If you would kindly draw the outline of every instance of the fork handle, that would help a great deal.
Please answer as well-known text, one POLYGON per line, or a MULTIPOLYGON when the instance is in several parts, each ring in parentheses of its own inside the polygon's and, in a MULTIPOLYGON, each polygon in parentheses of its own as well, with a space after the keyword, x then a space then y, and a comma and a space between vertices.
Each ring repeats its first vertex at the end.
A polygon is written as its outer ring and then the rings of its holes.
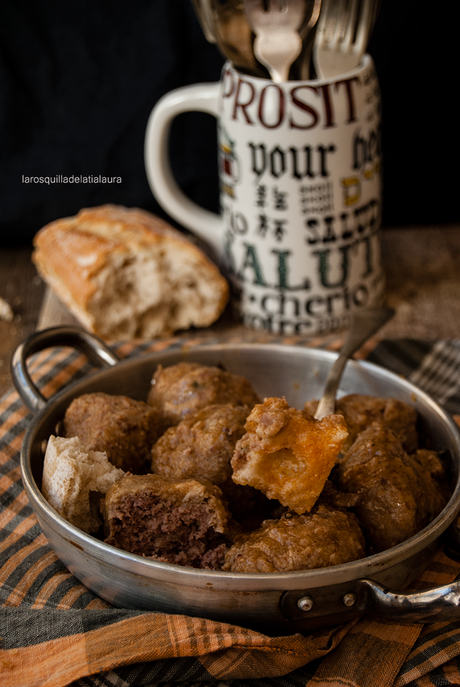
POLYGON ((273 81, 279 83, 288 80, 291 66, 300 53, 303 45, 300 35, 297 32, 287 31, 282 33, 278 31, 274 37, 268 32, 259 32, 254 41, 254 53, 257 58, 268 70, 273 81))

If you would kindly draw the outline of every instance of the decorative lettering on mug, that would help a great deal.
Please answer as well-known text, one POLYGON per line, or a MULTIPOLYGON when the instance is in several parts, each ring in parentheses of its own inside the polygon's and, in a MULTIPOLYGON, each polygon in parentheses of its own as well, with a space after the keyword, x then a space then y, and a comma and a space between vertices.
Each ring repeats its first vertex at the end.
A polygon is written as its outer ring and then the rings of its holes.
POLYGON ((326 294, 291 294, 284 291, 264 293, 257 297, 254 291, 251 295, 250 300, 259 306, 260 310, 266 315, 282 317, 296 317, 307 315, 313 318, 320 318, 326 316, 335 315, 340 306, 347 311, 354 305, 363 307, 368 303, 369 295, 368 286, 364 283, 360 282, 351 288, 346 287, 342 290, 326 294))
POLYGON ((363 271, 360 277, 364 279, 372 274, 374 270, 373 265, 373 256, 371 236, 364 236, 351 243, 342 246, 338 246, 335 253, 340 255, 339 260, 335 260, 338 265, 338 274, 335 278, 331 276, 332 270, 332 259, 334 251, 330 249, 315 251, 311 254, 318 258, 318 272, 321 285, 326 288, 340 288, 345 287, 349 279, 351 263, 350 257, 351 251, 355 251, 362 245, 364 245, 364 258, 363 271))
POLYGON ((334 201, 333 184, 332 180, 320 180, 316 183, 304 184, 299 187, 299 200, 300 210, 303 215, 315 215, 319 214, 324 215, 325 213, 332 212, 334 208, 334 201))
POLYGON ((268 235, 275 239, 277 242, 281 242, 288 230, 288 220, 285 218, 271 218, 265 214, 259 214, 257 219, 256 230, 257 235, 264 238, 268 235))
POLYGON ((362 134, 360 129, 356 132, 353 138, 352 165, 352 169, 361 171, 367 166, 375 167, 375 163, 380 161, 382 154, 381 128, 380 125, 375 129, 370 129, 366 134, 362 134))
POLYGON ((305 220, 305 227, 307 231, 306 240, 307 244, 312 245, 334 243, 341 241, 351 240, 365 233, 374 233, 380 227, 380 221, 381 209, 379 200, 373 198, 363 205, 356 207, 353 211, 341 213, 338 218, 334 215, 327 215, 320 217, 311 217, 305 220))
POLYGON ((225 70, 221 83, 223 108, 229 107, 231 119, 249 126, 261 126, 266 129, 277 129, 287 124, 289 129, 310 130, 321 126, 324 130, 338 125, 336 110, 338 100, 344 100, 346 105, 344 124, 351 124, 357 120, 356 88, 362 85, 360 78, 356 76, 340 79, 335 82, 317 85, 311 84, 299 84, 284 88, 272 82, 258 89, 242 75, 235 76, 230 70, 225 70))
POLYGON ((269 284, 266 279, 259 254, 259 248, 255 245, 244 241, 244 254, 242 259, 240 268, 236 269, 236 262, 231 250, 231 242, 227 242, 227 250, 231 255, 229 262, 233 269, 234 273, 241 282, 248 283, 266 288, 268 287, 282 290, 286 289, 291 290, 310 289, 310 280, 306 277, 300 285, 291 285, 289 282, 289 258, 292 253, 290 250, 284 250, 274 249, 270 251, 275 257, 274 269, 275 279, 275 283, 269 284))
POLYGON ((292 146, 286 149, 279 145, 274 146, 268 149, 264 143, 256 144, 250 141, 248 145, 250 156, 250 167, 258 182, 266 172, 276 180, 282 177, 287 173, 292 179, 301 180, 307 178, 313 179, 319 178, 328 178, 330 174, 330 155, 336 152, 336 146, 332 144, 327 145, 321 144, 315 146, 307 145, 300 148, 292 146))
POLYGON ((243 235, 247 233, 249 229, 248 222, 246 218, 243 213, 239 212, 229 212, 229 221, 231 230, 236 234, 243 235))
POLYGON ((242 283, 285 291, 308 291, 311 287, 311 277, 316 274, 318 285, 329 290, 345 288, 348 284, 354 263, 360 268, 359 279, 369 279, 376 271, 373 243, 376 233, 369 235, 363 236, 347 244, 319 250, 312 251, 308 267, 312 272, 303 276, 300 283, 291 283, 290 259, 292 255, 292 250, 274 248, 269 251, 274 257, 269 276, 266 275, 267 265, 260 257, 260 248, 256 245, 245 241, 242 245, 242 253, 238 265, 233 249, 233 241, 227 236, 226 248, 228 261, 231 271, 242 283))
POLYGON ((333 332, 349 324, 351 312, 358 308, 364 307, 370 302, 371 292, 368 284, 360 282, 352 286, 326 294, 292 294, 284 292, 253 292, 246 298, 247 304, 244 310, 243 319, 244 324, 253 328, 284 334, 299 334, 304 333, 320 335, 333 332), (253 308, 248 307, 249 302, 253 308))

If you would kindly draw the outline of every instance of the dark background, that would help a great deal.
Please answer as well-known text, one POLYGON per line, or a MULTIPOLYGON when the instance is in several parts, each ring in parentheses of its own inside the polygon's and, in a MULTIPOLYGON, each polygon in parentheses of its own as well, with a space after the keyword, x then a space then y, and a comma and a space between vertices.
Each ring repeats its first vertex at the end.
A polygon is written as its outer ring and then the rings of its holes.
MULTIPOLYGON (((218 80, 224 60, 215 45, 206 42, 189 0, 1 0, 0 16, 0 245, 28 244, 41 226, 54 219, 76 213, 81 208, 109 202, 142 207, 164 216, 148 186, 143 163, 143 146, 146 123, 151 110, 162 94, 186 84, 218 80), (59 174, 121 176, 121 184, 73 184, 47 185, 22 183, 22 176, 53 176, 59 174)), ((382 91, 384 163, 384 226, 439 224, 458 221, 458 95, 456 20, 450 3, 435 3, 424 0, 384 0, 369 48, 377 67, 382 91)), ((179 116, 172 129, 172 161, 178 182, 193 200, 216 212, 218 205, 215 123, 211 116, 192 114, 179 116)))

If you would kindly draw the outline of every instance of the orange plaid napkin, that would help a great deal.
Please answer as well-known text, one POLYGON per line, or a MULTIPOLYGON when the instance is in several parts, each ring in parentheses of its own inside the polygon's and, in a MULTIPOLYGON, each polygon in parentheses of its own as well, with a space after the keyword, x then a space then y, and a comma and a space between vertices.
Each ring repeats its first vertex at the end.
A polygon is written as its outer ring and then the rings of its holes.
MULTIPOLYGON (((13 390, 0 400, 0 686, 8 687, 125 687, 179 684, 183 687, 326 687, 422 687, 460 684, 460 610, 458 621, 427 625, 415 624, 405 625, 366 618, 321 631, 284 637, 270 637, 246 628, 198 618, 160 613, 115 609, 80 584, 56 557, 42 533, 22 487, 19 463, 21 441, 32 417, 13 390)), ((50 395, 64 384, 87 373, 90 369, 82 356, 67 349, 56 349, 35 355, 31 365, 33 376, 45 395, 50 395)), ((421 371, 428 356, 433 356, 433 344, 409 342, 384 343, 372 350, 371 357, 381 363, 394 358, 407 376, 416 374, 423 381, 421 371)), ((416 585, 421 589, 449 583, 460 574, 460 565, 439 552, 416 585)), ((452 370, 447 375, 450 387, 443 400, 457 412, 460 376, 460 350, 458 346, 458 358, 453 357, 459 379, 452 384, 452 370)), ((127 344, 118 348, 119 355, 141 355, 147 351, 181 343, 176 340, 153 345, 127 344)))

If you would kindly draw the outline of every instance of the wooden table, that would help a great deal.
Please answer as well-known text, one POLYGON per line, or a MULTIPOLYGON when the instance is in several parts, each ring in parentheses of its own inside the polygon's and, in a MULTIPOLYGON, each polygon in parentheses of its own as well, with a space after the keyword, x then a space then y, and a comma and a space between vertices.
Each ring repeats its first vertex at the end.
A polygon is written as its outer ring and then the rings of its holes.
MULTIPOLYGON (((382 258, 387 277, 387 304, 396 309, 396 315, 380 332, 380 338, 417 338, 421 339, 460 338, 460 224, 423 227, 396 227, 382 231, 382 258)), ((17 344, 36 329, 74 321, 67 311, 47 289, 37 274, 30 258, 32 249, 25 247, 16 249, 1 249, 0 254, 0 296, 10 304, 14 314, 13 322, 0 321, 0 393, 7 390, 12 384, 9 369, 11 356, 17 344)), ((234 328, 235 324, 226 319, 208 330, 211 335, 234 328)))

